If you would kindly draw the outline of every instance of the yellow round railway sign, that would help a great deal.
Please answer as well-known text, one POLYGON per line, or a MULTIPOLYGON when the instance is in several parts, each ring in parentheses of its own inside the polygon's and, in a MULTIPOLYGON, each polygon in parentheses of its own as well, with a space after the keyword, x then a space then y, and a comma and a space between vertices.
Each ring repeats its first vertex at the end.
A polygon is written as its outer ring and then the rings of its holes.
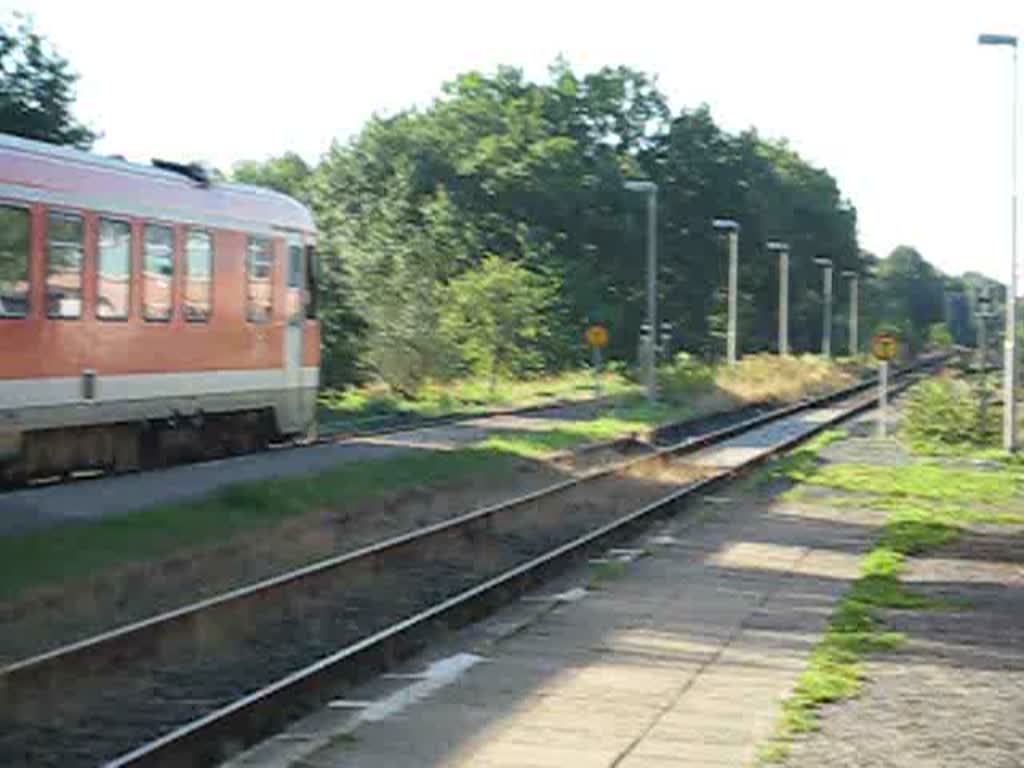
POLYGON ((587 328, 585 335, 586 342, 590 346, 600 348, 607 346, 609 338, 607 329, 602 325, 596 324, 587 328))
POLYGON ((894 335, 884 332, 874 334, 871 344, 872 353, 877 359, 887 361, 894 359, 898 352, 898 340, 894 335))

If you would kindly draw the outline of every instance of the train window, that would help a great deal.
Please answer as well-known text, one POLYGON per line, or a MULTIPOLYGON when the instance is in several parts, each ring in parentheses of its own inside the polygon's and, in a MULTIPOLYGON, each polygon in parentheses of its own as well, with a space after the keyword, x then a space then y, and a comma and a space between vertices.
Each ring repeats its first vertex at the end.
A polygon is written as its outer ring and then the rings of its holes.
POLYGON ((189 230, 185 251, 185 275, 184 310, 185 320, 193 322, 206 322, 211 314, 212 300, 212 279, 213 257, 212 239, 209 233, 201 230, 189 230))
POLYGON ((272 298, 273 258, 272 243, 270 239, 259 237, 250 237, 248 241, 247 256, 247 319, 252 322, 263 323, 271 320, 272 308, 272 298))
POLYGON ((303 254, 301 241, 297 237, 293 236, 287 239, 288 266, 287 275, 287 313, 289 321, 296 322, 300 320, 303 314, 304 297, 303 272, 303 254))
POLYGON ((306 318, 315 319, 317 315, 317 281, 319 274, 319 265, 316 258, 315 250, 313 245, 306 245, 306 278, 308 295, 306 305, 306 318))
POLYGON ((30 214, 28 209, 4 205, 0 205, 0 318, 22 318, 28 314, 29 304, 30 214))
POLYGON ((130 299, 131 261, 131 228, 129 223, 115 220, 101 219, 99 225, 97 279, 97 295, 96 314, 98 318, 111 320, 126 319, 129 313, 130 299))
POLYGON ((165 321, 170 319, 172 311, 172 290, 174 267, 174 231, 171 227, 156 225, 146 225, 144 229, 143 272, 143 315, 146 320, 165 321))
POLYGON ((52 318, 79 318, 81 313, 84 220, 78 215, 56 211, 50 213, 47 220, 47 258, 46 297, 47 315, 52 318))

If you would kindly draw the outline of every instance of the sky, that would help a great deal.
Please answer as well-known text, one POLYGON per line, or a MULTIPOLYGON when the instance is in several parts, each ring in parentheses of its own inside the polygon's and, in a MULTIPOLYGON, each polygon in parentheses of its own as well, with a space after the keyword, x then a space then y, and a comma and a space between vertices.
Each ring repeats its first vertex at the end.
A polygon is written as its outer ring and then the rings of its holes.
POLYGON ((430 103, 444 82, 469 69, 492 71, 501 63, 520 67, 533 79, 545 78, 548 65, 561 53, 579 73, 621 63, 655 75, 673 110, 707 104, 722 127, 735 132, 754 125, 764 137, 784 138, 811 163, 829 169, 858 210, 861 247, 880 255, 908 243, 948 274, 973 270, 1006 280, 1010 264, 1012 54, 1008 48, 979 48, 978 32, 1024 33, 1024 1, 862 0, 752 0, 607 2, 603 0, 425 1, 362 0, 255 2, 178 0, 174 3, 102 0, 0 0, 0 8, 28 13, 79 73, 77 115, 104 134, 95 150, 134 158, 203 159, 225 170, 241 159, 262 159, 292 149, 314 162, 335 139, 347 140, 372 116, 430 103))

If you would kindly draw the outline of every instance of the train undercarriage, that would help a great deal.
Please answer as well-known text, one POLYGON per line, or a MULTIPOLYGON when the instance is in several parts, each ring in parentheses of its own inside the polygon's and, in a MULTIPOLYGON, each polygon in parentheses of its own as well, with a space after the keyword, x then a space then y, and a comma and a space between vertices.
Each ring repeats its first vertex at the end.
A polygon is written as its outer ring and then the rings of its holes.
POLYGON ((0 434, 0 480, 6 486, 19 486, 35 480, 66 477, 76 473, 101 471, 119 473, 152 469, 182 463, 207 460, 259 451, 283 436, 278 431, 272 407, 258 410, 211 414, 200 413, 179 418, 46 429, 17 433, 0 434))

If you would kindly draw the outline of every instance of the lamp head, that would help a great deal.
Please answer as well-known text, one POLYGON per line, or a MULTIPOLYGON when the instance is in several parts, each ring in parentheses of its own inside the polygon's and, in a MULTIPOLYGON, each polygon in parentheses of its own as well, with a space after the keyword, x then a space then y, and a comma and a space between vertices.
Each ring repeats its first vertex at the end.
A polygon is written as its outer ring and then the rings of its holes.
POLYGON ((712 227, 718 231, 731 232, 736 232, 740 229, 738 222, 732 219, 718 218, 712 220, 712 227))
POLYGON ((831 258, 822 256, 817 256, 814 260, 817 265, 824 267, 832 267, 833 262, 831 258))
POLYGON ((977 41, 981 45, 991 45, 1017 47, 1017 37, 1012 35, 992 34, 980 34, 977 41))
POLYGON ((789 249, 789 244, 785 242, 774 240, 766 242, 765 246, 767 250, 775 252, 784 252, 788 253, 789 249))
POLYGON ((624 184, 624 188, 629 191, 650 193, 657 191, 657 184, 651 181, 643 180, 627 180, 624 184))

